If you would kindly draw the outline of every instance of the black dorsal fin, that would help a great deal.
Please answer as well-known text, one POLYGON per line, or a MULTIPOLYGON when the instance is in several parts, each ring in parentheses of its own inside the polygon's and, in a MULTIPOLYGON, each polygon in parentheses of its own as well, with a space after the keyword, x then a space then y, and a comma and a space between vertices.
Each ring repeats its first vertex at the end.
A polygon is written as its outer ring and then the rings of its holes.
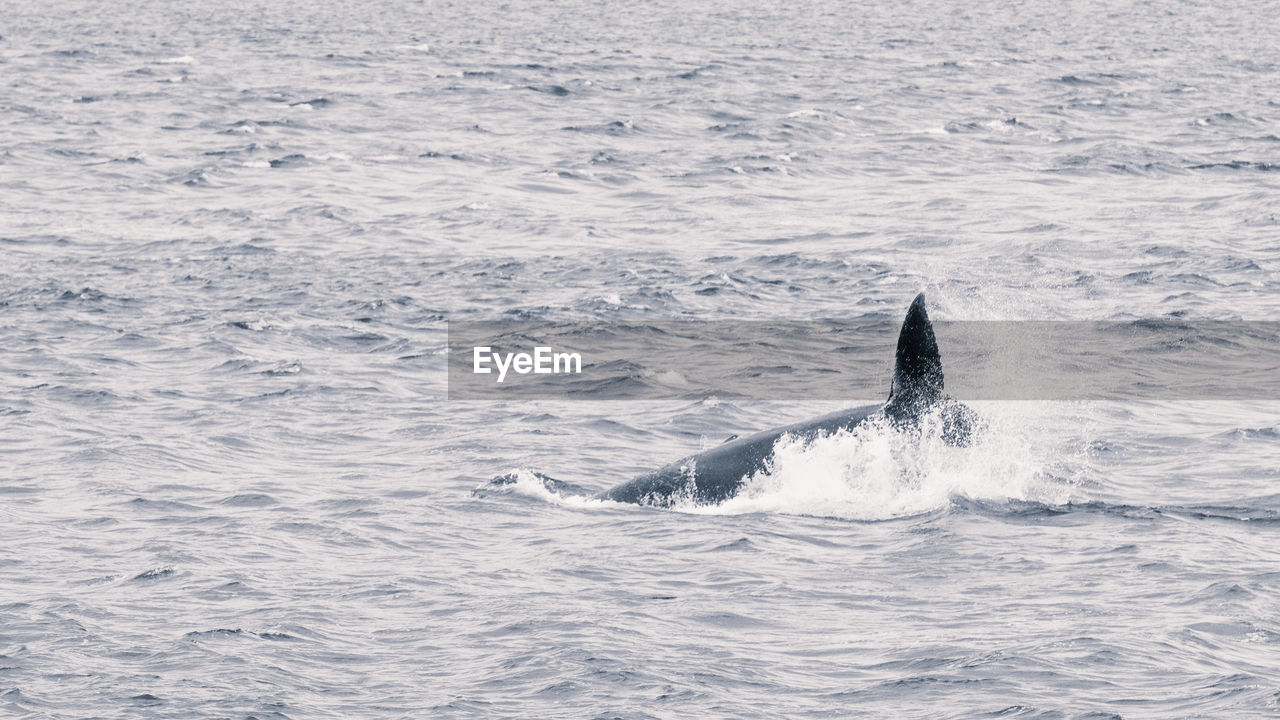
POLYGON ((902 408, 929 405, 939 400, 942 396, 944 382, 939 352, 933 329, 925 308, 925 297, 922 293, 916 296, 907 313, 898 338, 895 366, 889 399, 889 404, 902 408))

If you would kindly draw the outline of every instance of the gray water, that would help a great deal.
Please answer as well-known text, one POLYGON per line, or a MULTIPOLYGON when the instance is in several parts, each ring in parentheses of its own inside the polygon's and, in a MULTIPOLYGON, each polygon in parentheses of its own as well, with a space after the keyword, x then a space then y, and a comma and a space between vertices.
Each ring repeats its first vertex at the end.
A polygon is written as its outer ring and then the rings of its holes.
POLYGON ((1120 401, 974 403, 991 429, 970 449, 873 430, 778 449, 778 466, 724 505, 666 510, 611 504, 543 489, 536 470, 598 491, 740 432, 773 427, 874 398, 743 403, 715 397, 663 402, 446 400, 446 321, 548 317, 637 321, 898 317, 922 289, 937 320, 1275 320, 1280 310, 1280 60, 1275 3, 875 3, 296 3, 76 3, 5 0, 0 30, 0 714, 19 718, 818 717, 1259 717, 1280 715, 1280 397, 1190 402, 1160 396, 1120 401), (490 477, 515 470, 521 483, 485 490, 490 477))

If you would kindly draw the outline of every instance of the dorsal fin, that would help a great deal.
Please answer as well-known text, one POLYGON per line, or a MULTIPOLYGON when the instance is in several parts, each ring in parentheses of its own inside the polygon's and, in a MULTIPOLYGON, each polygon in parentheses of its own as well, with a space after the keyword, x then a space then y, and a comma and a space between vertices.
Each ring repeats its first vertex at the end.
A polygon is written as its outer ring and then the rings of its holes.
POLYGON ((907 313, 898 338, 894 373, 888 402, 900 408, 928 405, 938 401, 942 396, 944 382, 939 352, 933 329, 925 308, 925 297, 923 293, 916 296, 907 313))

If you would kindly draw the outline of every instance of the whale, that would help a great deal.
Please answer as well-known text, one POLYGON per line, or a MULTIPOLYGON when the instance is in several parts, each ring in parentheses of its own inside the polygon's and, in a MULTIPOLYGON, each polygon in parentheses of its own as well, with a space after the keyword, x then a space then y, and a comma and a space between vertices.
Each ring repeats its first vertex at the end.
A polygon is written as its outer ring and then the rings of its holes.
MULTIPOLYGON (((945 393, 942 366, 935 334, 927 313, 924 293, 916 295, 906 314, 898 336, 889 395, 884 403, 852 408, 742 437, 733 436, 714 448, 688 456, 594 495, 584 488, 536 472, 531 473, 549 492, 589 496, 595 499, 659 507, 718 504, 736 495, 753 475, 769 470, 777 442, 785 437, 808 441, 858 427, 867 422, 883 422, 903 432, 923 434, 926 417, 948 445, 969 446, 982 423, 976 412, 945 393)), ((493 478, 490 487, 519 483, 519 471, 493 478)))
POLYGON ((868 421, 885 421, 902 430, 920 432, 922 419, 931 415, 936 418, 944 441, 953 446, 969 445, 982 422, 974 411, 944 393, 944 379, 937 341, 927 313, 924 293, 919 293, 911 303, 899 333, 889 396, 883 404, 855 407, 786 426, 729 439, 717 447, 681 459, 595 495, 598 499, 663 507, 680 503, 717 504, 733 497, 754 474, 768 469, 776 445, 783 436, 806 440, 851 430, 868 421))

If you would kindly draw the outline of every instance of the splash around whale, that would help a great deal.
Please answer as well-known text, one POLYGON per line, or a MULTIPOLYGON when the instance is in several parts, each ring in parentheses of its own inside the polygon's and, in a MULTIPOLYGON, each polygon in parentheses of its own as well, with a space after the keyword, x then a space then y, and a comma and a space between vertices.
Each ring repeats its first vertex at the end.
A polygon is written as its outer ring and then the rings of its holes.
MULTIPOLYGON (((707 505, 721 503, 735 496, 750 478, 770 469, 780 440, 804 442, 857 428, 866 423, 883 422, 908 432, 917 431, 926 417, 937 424, 947 445, 968 446, 981 422, 974 411, 945 394, 941 361, 935 335, 926 311, 924 294, 918 294, 907 311, 898 339, 890 395, 885 403, 853 408, 740 438, 733 437, 717 447, 684 458, 595 495, 595 499, 664 507, 680 504, 707 505)), ((578 492, 583 489, 537 473, 537 479, 551 492, 578 492)), ((494 478, 489 486, 512 485, 520 480, 517 472, 494 478)))

